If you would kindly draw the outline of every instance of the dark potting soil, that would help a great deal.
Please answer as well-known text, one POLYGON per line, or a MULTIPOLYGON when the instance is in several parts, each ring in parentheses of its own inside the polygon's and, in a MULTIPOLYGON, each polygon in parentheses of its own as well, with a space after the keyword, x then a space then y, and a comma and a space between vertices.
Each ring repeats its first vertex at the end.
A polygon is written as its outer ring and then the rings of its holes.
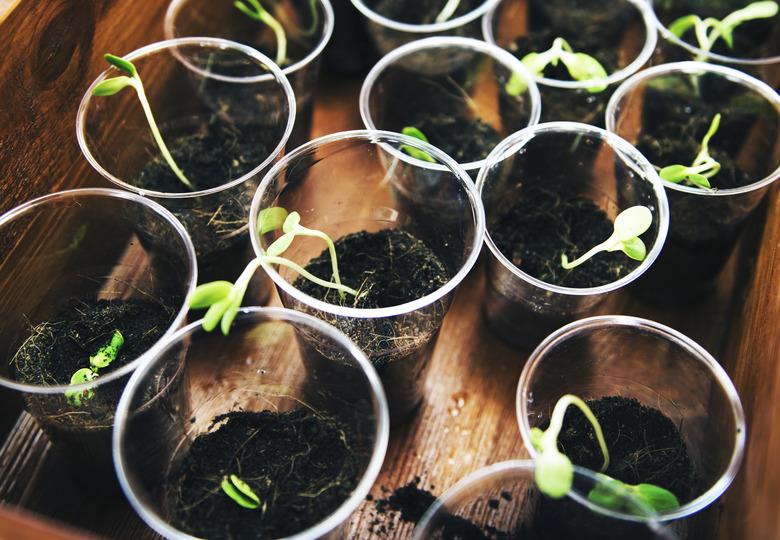
POLYGON ((566 270, 561 265, 561 254, 565 253, 570 261, 607 239, 612 233, 613 224, 606 214, 588 198, 562 191, 534 186, 528 188, 521 199, 517 201, 507 213, 500 217, 490 230, 491 237, 501 252, 517 267, 528 274, 547 283, 568 287, 585 288, 607 284, 625 276, 640 264, 620 252, 608 253, 603 251, 572 270, 566 270))
POLYGON ((358 461, 349 444, 350 436, 337 421, 329 417, 317 415, 306 408, 283 413, 238 411, 215 417, 214 424, 225 422, 214 431, 197 437, 179 467, 171 476, 170 489, 167 495, 172 523, 188 532, 205 538, 236 539, 260 539, 285 537, 309 528, 337 509, 351 494, 358 481, 358 461), (240 507, 219 488, 223 477, 234 473, 248 484, 261 501, 260 508, 253 510, 240 507))
POLYGON ((442 150, 459 163, 467 163, 481 160, 485 158, 503 138, 491 125, 478 118, 472 119, 450 116, 443 114, 432 115, 424 114, 417 117, 411 125, 418 128, 428 139, 430 143, 442 150))
MULTIPOLYGON (((610 455, 610 464, 605 474, 629 484, 650 483, 664 488, 675 494, 681 503, 690 501, 696 481, 696 473, 682 437, 673 422, 658 410, 641 405, 637 400, 621 397, 607 397, 587 402, 601 426, 610 455)), ((570 407, 565 415, 562 429, 558 439, 560 449, 576 464, 595 471, 600 469, 603 459, 591 425, 579 409, 570 407)))
MULTIPOLYGON (((392 20, 409 24, 433 24, 436 18, 446 4, 446 0, 367 0, 365 3, 376 12, 392 20)), ((453 15, 448 20, 454 19, 468 13, 477 7, 482 2, 478 0, 461 0, 453 15)))
POLYGON ((161 303, 147 300, 98 300, 70 299, 51 320, 37 324, 32 328, 30 336, 17 352, 13 360, 16 379, 27 384, 50 385, 69 384, 73 373, 79 369, 89 367, 89 358, 110 341, 115 330, 120 330, 125 341, 113 362, 98 372, 100 376, 110 373, 135 360, 150 348, 166 331, 175 315, 173 309, 161 303))

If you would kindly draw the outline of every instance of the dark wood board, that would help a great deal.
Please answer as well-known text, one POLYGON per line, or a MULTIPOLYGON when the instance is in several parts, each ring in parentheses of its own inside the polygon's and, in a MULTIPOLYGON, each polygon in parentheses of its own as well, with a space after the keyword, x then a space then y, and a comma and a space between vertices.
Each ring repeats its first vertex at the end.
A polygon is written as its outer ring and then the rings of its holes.
MULTIPOLYGON (((0 58, 0 212, 40 195, 66 188, 107 184, 85 162, 75 140, 75 113, 84 90, 105 65, 100 55, 108 50, 121 54, 160 38, 166 0, 145 1, 142 10, 131 0, 53 0, 45 2, 20 2, 0 24, 6 52, 0 58)), ((645 306, 625 293, 615 294, 599 312, 637 315, 664 322, 696 339, 726 365, 742 395, 749 421, 749 443, 746 463, 738 481, 710 514, 721 538, 771 539, 780 536, 780 517, 776 509, 780 494, 780 466, 770 458, 780 455, 780 331, 780 202, 775 189, 746 232, 744 240, 720 278, 716 293, 701 305, 671 312, 645 306)), ((438 494, 470 472, 493 462, 526 456, 517 429, 514 408, 516 384, 526 356, 497 340, 483 323, 480 306, 484 283, 482 268, 478 266, 462 286, 441 331, 431 365, 425 402, 411 421, 393 431, 385 464, 372 492, 375 497, 383 497, 382 486, 392 489, 421 476, 423 486, 438 494)), ((0 501, 70 524, 100 536, 119 538, 156 538, 124 502, 107 503, 66 484, 62 462, 12 395, 0 392, 0 501)), ((317 95, 312 136, 362 127, 356 102, 362 77, 325 76, 317 95)), ((0 538, 46 538, 46 524, 33 515, 0 511, 0 538)), ((409 538, 412 525, 397 523, 390 534, 374 535, 369 532, 376 515, 372 502, 366 500, 349 525, 349 538, 409 538)))

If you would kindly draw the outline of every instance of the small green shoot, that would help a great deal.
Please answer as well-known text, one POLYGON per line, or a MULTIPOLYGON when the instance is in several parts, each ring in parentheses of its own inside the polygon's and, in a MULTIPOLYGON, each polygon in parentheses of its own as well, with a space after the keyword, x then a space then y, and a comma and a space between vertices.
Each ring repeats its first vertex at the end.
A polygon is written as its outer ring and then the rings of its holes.
MULTIPOLYGON (((563 63, 572 79, 576 81, 587 81, 603 79, 608 77, 607 72, 597 59, 587 54, 580 52, 574 52, 566 40, 560 37, 555 39, 551 48, 541 53, 532 52, 524 56, 521 61, 533 77, 541 77, 548 65, 557 66, 559 61, 563 63)), ((518 96, 527 89, 527 85, 519 73, 513 73, 505 86, 505 91, 512 96, 518 96)), ((607 85, 588 86, 587 91, 591 93, 600 93, 606 89, 607 85)))
POLYGON ((235 0, 233 5, 243 13, 252 19, 265 24, 272 29, 276 37, 277 45, 277 51, 275 61, 277 65, 281 66, 285 63, 287 54, 287 41, 285 31, 283 27, 261 4, 259 0, 235 0))
POLYGON ((359 292, 341 283, 334 242, 324 232, 300 226, 300 215, 296 212, 288 213, 285 209, 278 207, 263 209, 258 215, 258 230, 262 235, 281 228, 284 233, 270 245, 264 254, 257 257, 250 262, 233 285, 226 281, 217 281, 199 285, 196 289, 190 302, 190 309, 208 309, 203 319, 203 329, 210 332, 219 324, 223 334, 227 335, 240 307, 252 277, 262 263, 277 264, 290 268, 305 278, 323 287, 337 290, 343 299, 346 294, 359 298, 359 292), (333 282, 323 280, 315 276, 299 265, 281 256, 290 246, 296 236, 308 236, 322 239, 327 245, 331 260, 333 282))
POLYGON ((669 30, 672 34, 681 39, 686 32, 693 28, 699 48, 704 52, 698 55, 696 60, 705 60, 714 45, 719 39, 723 39, 731 50, 734 46, 733 37, 733 30, 743 23, 753 20, 774 17, 778 12, 778 5, 774 0, 754 2, 745 7, 735 11, 720 20, 711 17, 703 19, 694 14, 683 16, 670 23, 669 30))
POLYGON ((710 190, 711 186, 709 179, 716 175, 721 170, 721 164, 710 155, 709 150, 709 143, 711 139, 716 133, 719 128, 722 114, 718 113, 714 117, 709 128, 702 141, 700 149, 691 166, 686 166, 678 164, 667 166, 663 168, 659 171, 659 176, 665 180, 674 183, 684 182, 690 185, 710 190))
POLYGON ((646 248, 644 242, 638 237, 650 228, 652 221, 652 212, 645 206, 633 206, 621 212, 616 218, 613 225, 613 233, 608 239, 592 248, 571 263, 565 254, 561 254, 561 264, 563 268, 569 270, 578 266, 597 254, 604 251, 610 252, 622 251, 630 258, 642 262, 646 256, 646 248))
MULTIPOLYGON (((436 163, 436 160, 426 152, 410 146, 408 145, 401 145, 400 148, 409 155, 414 158, 423 161, 431 163, 436 163)), ((418 128, 411 126, 407 126, 402 129, 402 134, 412 137, 427 143, 429 142, 427 138, 418 128)))
POLYGON ((135 90, 155 140, 165 160, 178 179, 191 191, 195 188, 175 162, 167 147, 157 126, 146 95, 142 81, 135 66, 129 61, 111 54, 105 54, 104 57, 107 62, 126 74, 121 76, 104 80, 94 88, 92 94, 96 96, 110 96, 115 94, 127 87, 131 87, 135 90))
POLYGON ((679 508, 680 504, 676 496, 669 491, 656 485, 643 483, 636 485, 631 485, 602 474, 598 474, 599 482, 588 494, 587 499, 604 508, 619 511, 624 511, 641 516, 647 514, 648 509, 657 512, 665 512, 679 508))
POLYGON ((305 37, 309 37, 313 36, 316 31, 319 24, 319 15, 317 7, 317 0, 309 0, 309 4, 312 20, 310 27, 306 29, 301 31, 301 35, 305 37))
POLYGON ((249 485, 237 476, 233 474, 223 477, 220 485, 224 493, 228 495, 233 501, 240 506, 247 509, 253 510, 260 507, 260 499, 254 492, 249 485))
POLYGON ((460 3, 460 0, 448 0, 443 8, 440 12, 435 19, 435 23, 441 23, 445 22, 450 19, 457 9, 460 3))
POLYGON ((594 429, 603 457, 602 473, 609 467, 609 455, 601 428, 595 416, 585 402, 575 395, 567 394, 559 399, 554 408, 550 421, 549 427, 544 431, 539 428, 531 428, 531 443, 538 453, 535 470, 535 481, 541 492, 552 498, 562 498, 571 490, 573 479, 573 465, 568 457, 559 451, 557 439, 560 433, 567 408, 572 405, 580 409, 594 429))
MULTIPOLYGON (((90 356, 89 362, 91 367, 81 368, 72 374, 70 385, 76 385, 94 381, 98 376, 99 370, 108 367, 117 357, 120 349, 124 343, 124 338, 119 330, 115 330, 110 340, 106 345, 99 348, 95 354, 90 356)), ((94 389, 90 388, 85 390, 71 390, 65 392, 66 399, 72 405, 81 407, 82 401, 89 400, 94 397, 94 389)))

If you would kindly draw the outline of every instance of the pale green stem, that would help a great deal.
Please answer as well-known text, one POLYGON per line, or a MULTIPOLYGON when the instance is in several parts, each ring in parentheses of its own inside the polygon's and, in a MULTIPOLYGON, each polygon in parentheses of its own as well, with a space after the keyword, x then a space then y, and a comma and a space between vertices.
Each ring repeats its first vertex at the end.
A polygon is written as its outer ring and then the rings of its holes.
POLYGON ((268 256, 262 256, 263 262, 285 266, 293 270, 308 280, 320 286, 337 290, 357 297, 359 293, 356 290, 344 285, 326 281, 315 276, 299 265, 282 257, 268 256))
POLYGON ((544 433, 543 440, 543 448, 557 448, 557 440, 561 430, 566 410, 571 404, 580 409, 594 429, 604 459, 601 471, 605 471, 609 466, 610 459, 607 447, 600 424, 590 409, 584 401, 575 395, 570 394, 566 394, 559 399, 554 408, 549 426, 544 433))
POLYGON ((578 266, 595 255, 610 248, 614 242, 614 234, 605 241, 595 246, 578 258, 573 261, 569 262, 566 256, 562 254, 562 259, 561 264, 563 268, 569 270, 578 266))
POLYGON ((269 26, 274 31, 277 42, 277 52, 275 61, 277 65, 282 66, 286 60, 287 52, 287 43, 285 31, 281 24, 266 10, 262 10, 260 14, 260 20, 269 26))
POLYGON ((191 190, 195 190, 193 186, 175 162, 167 147, 157 126, 152 113, 151 108, 145 94, 143 84, 139 78, 131 78, 133 88, 135 89, 155 140, 166 162, 181 182, 191 190))
POLYGON ((437 16, 435 20, 436 23, 441 23, 447 21, 455 12, 459 6, 460 0, 448 0, 444 7, 441 11, 437 16))
POLYGON ((307 228, 297 224, 296 231, 296 235, 306 236, 319 238, 326 242, 328 248, 331 261, 332 271, 333 277, 336 284, 341 284, 340 276, 339 272, 335 247, 334 243, 328 235, 321 231, 307 228))

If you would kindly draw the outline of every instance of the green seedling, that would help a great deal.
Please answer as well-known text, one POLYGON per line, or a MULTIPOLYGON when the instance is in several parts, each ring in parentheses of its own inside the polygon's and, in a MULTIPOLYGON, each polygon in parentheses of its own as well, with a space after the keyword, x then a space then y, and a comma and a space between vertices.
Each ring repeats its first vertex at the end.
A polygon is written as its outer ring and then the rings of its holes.
MULTIPOLYGON (((560 37, 555 39, 552 46, 549 50, 539 53, 533 52, 525 55, 521 61, 533 77, 541 77, 548 65, 557 66, 559 61, 563 63, 572 79, 576 81, 587 81, 603 79, 608 77, 607 72, 597 59, 587 54, 580 52, 574 52, 566 40, 560 37)), ((527 89, 527 85, 520 74, 514 72, 505 86, 505 91, 512 96, 518 96, 527 89)), ((606 89, 607 85, 588 86, 587 91, 591 93, 599 93, 606 89)))
POLYGON ((306 29, 301 31, 301 34, 306 37, 312 36, 316 31, 319 24, 319 16, 317 6, 317 0, 309 0, 309 4, 311 15, 312 21, 310 27, 306 29))
POLYGON ((277 45, 277 51, 275 61, 277 65, 281 66, 285 63, 287 54, 287 41, 285 31, 283 27, 261 4, 259 0, 236 0, 233 5, 243 13, 252 19, 265 24, 272 29, 276 37, 277 45))
MULTIPOLYGON (((431 163, 436 163, 436 160, 426 152, 408 145, 401 145, 400 148, 409 155, 419 160, 431 163)), ((418 128, 411 126, 407 126, 402 129, 402 134, 412 137, 427 143, 429 142, 427 138, 418 128)))
POLYGON ((445 22, 450 19, 457 9, 460 3, 460 0, 448 0, 444 7, 435 19, 435 23, 441 23, 445 22))
POLYGON ((129 61, 111 54, 105 54, 104 57, 107 62, 126 74, 121 76, 104 80, 94 88, 92 94, 96 96, 112 96, 127 87, 132 87, 135 91, 140 102, 153 136, 166 162, 177 177, 188 189, 194 190, 194 187, 175 162, 166 145, 158 128, 145 93, 143 83, 135 66, 129 61))
POLYGON ((686 166, 678 164, 664 167, 659 172, 659 176, 665 180, 674 183, 684 182, 690 185, 710 190, 711 186, 709 180, 721 170, 721 164, 710 155, 709 150, 709 143, 711 139, 716 133, 719 128, 721 118, 721 114, 717 113, 714 117, 709 128, 702 141, 700 149, 691 166, 686 166))
POLYGON ((232 474, 223 478, 220 485, 224 493, 230 497, 235 503, 244 508, 252 510, 256 509, 260 507, 260 499, 254 492, 249 485, 236 475, 232 474))
POLYGON ((561 264, 563 268, 569 270, 578 266, 597 254, 604 251, 610 252, 622 251, 630 258, 642 262, 646 256, 646 248, 644 242, 638 237, 648 230, 652 223, 652 212, 645 206, 633 206, 621 212, 616 218, 613 225, 613 233, 608 239, 592 248, 571 263, 565 254, 561 254, 561 264))
POLYGON ((603 457, 603 464, 598 475, 599 482, 588 494, 588 499, 603 507, 619 511, 624 510, 643 516, 648 509, 655 511, 665 511, 679 507, 679 503, 676 497, 666 489, 650 484, 629 485, 601 473, 609 468, 610 457, 600 424, 591 410, 581 398, 568 394, 561 397, 555 405, 547 430, 531 428, 531 442, 538 454, 535 465, 535 482, 540 491, 551 498, 560 499, 570 492, 573 484, 574 469, 571 460, 559 450, 557 439, 562 428, 566 410, 573 405, 579 408, 593 428, 603 457))
POLYGON ((693 28, 699 48, 704 52, 697 56, 697 60, 705 60, 714 45, 719 39, 723 39, 731 50, 734 45, 733 31, 741 24, 753 20, 774 17, 778 12, 778 4, 773 1, 756 1, 741 9, 735 11, 720 20, 711 17, 703 19, 694 14, 684 16, 673 21, 669 27, 669 31, 678 38, 682 38, 685 33, 693 28))
MULTIPOLYGON (((70 385, 76 385, 81 384, 95 380, 98 376, 99 370, 108 367, 117 357, 120 349, 124 343, 124 338, 119 330, 115 330, 109 342, 103 346, 93 355, 89 359, 90 367, 81 368, 72 374, 70 385)), ((66 391, 65 394, 67 401, 74 406, 81 406, 83 401, 92 399, 94 396, 94 389, 90 388, 83 390, 74 390, 66 391)))
POLYGON ((217 281, 199 285, 196 289, 190 302, 190 309, 207 309, 203 322, 203 329, 210 332, 219 324, 223 334, 227 335, 242 302, 252 276, 263 263, 283 265, 290 268, 305 278, 323 287, 337 290, 343 299, 346 294, 359 298, 359 292, 342 284, 340 279, 334 242, 324 232, 300 226, 300 215, 296 212, 288 213, 285 209, 278 207, 263 209, 258 216, 258 232, 262 235, 281 228, 284 233, 270 245, 265 253, 252 260, 235 282, 217 281), (308 236, 322 239, 327 245, 331 260, 333 282, 327 281, 315 276, 299 265, 281 256, 290 246, 296 236, 308 236))

